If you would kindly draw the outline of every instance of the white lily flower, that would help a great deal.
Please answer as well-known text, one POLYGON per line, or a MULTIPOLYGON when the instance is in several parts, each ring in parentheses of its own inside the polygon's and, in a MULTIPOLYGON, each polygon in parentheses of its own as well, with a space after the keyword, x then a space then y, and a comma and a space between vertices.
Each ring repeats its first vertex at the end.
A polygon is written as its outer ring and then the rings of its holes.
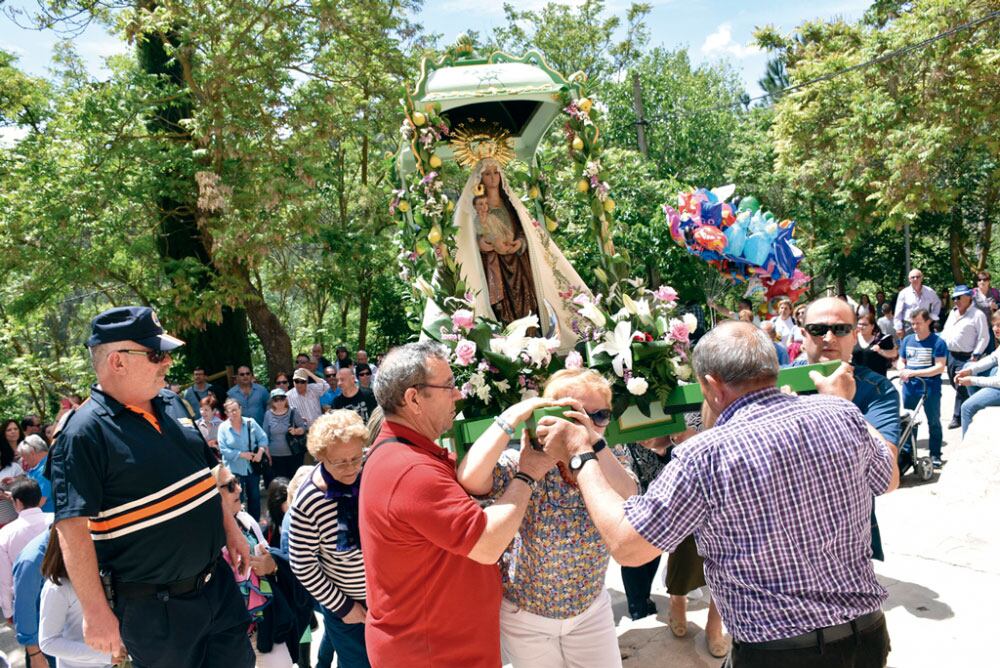
POLYGON ((629 320, 631 315, 627 309, 623 307, 618 312, 613 315, 613 320, 618 321, 629 320))
POLYGON ((637 315, 637 304, 630 296, 626 294, 622 294, 622 300, 625 307, 631 315, 637 315))
POLYGON ((494 383, 495 388, 500 392, 507 392, 510 388, 510 383, 505 379, 500 380, 494 383))
POLYGON ((635 315, 637 315, 642 323, 646 325, 651 325, 653 321, 652 315, 649 303, 646 299, 641 299, 637 302, 633 302, 635 306, 635 315))
POLYGON ((547 339, 537 338, 526 339, 525 350, 531 358, 532 364, 540 368, 548 364, 551 356, 547 339))
POLYGON ((588 303, 579 310, 579 314, 588 319, 601 329, 606 326, 606 319, 602 311, 593 303, 588 303))
POLYGON ((631 351, 633 333, 631 329, 631 324, 627 319, 618 323, 613 331, 604 333, 604 342, 595 347, 592 352, 595 356, 603 352, 609 354, 612 358, 612 365, 616 374, 621 378, 624 374, 624 368, 632 368, 632 349, 631 351))

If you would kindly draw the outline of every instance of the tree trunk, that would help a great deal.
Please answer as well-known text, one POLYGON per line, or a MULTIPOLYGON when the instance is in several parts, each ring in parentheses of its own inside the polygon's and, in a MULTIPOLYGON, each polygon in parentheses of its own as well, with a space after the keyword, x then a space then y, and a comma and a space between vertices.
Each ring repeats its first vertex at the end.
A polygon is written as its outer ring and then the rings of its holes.
POLYGON ((268 385, 278 372, 290 373, 293 359, 290 337, 281 322, 266 304, 261 296, 248 280, 247 285, 249 297, 245 303, 246 312, 253 330, 259 339, 264 350, 267 369, 267 382, 262 384, 268 385))
MULTIPOLYGON (((160 211, 158 249, 167 276, 171 281, 189 280, 196 295, 208 287, 218 274, 212 264, 211 256, 203 241, 196 219, 197 186, 192 182, 183 184, 191 177, 167 166, 159 174, 163 193, 172 193, 159 196, 157 203, 160 211), (205 269, 191 277, 175 268, 193 257, 205 269)), ((248 362, 250 355, 246 315, 242 310, 223 307, 221 321, 179 331, 177 335, 186 341, 185 360, 189 368, 200 366, 210 375, 225 370, 227 366, 248 362)), ((138 61, 142 70, 148 73, 165 77, 178 86, 185 86, 181 64, 165 52, 166 36, 156 32, 139 41, 137 48, 138 61)), ((159 107, 146 123, 151 133, 170 133, 193 146, 191 135, 177 122, 193 115, 189 99, 159 107)), ((151 9, 156 3, 149 3, 151 9)))
POLYGON ((371 287, 371 280, 367 280, 360 292, 359 297, 359 331, 357 349, 366 349, 367 345, 367 330, 372 288, 371 287))

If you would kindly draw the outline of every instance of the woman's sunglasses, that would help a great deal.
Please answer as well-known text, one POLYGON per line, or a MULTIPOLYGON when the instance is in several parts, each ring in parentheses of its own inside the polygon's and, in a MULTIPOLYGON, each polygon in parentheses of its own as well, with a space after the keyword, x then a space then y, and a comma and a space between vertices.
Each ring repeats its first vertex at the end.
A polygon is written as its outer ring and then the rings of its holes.
POLYGON ((610 422, 612 413, 610 409, 603 409, 593 412, 587 412, 588 417, 591 419, 595 426, 602 427, 606 427, 610 422))

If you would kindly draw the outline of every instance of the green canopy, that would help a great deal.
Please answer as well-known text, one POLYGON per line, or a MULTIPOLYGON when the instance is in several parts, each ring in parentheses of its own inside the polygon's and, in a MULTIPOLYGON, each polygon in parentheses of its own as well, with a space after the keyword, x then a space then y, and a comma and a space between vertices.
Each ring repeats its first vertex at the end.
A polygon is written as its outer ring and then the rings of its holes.
MULTIPOLYGON (((442 114, 448 117, 453 128, 464 122, 496 124, 510 132, 517 159, 532 163, 537 146, 555 118, 561 113, 560 93, 577 86, 549 66, 540 52, 530 51, 519 57, 495 51, 485 58, 471 53, 464 56, 447 55, 435 62, 424 58, 413 98, 414 108, 419 109, 429 103, 440 103, 442 114)), ((401 173, 407 173, 415 167, 409 148, 404 145, 398 163, 401 173)), ((436 153, 444 160, 452 157, 451 148, 442 142, 436 153)))

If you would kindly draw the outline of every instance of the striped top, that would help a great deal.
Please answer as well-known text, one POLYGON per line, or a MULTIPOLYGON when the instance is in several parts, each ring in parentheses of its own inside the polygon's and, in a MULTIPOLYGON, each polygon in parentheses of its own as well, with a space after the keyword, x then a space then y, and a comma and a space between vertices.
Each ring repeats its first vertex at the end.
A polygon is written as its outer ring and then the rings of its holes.
POLYGON ((289 554, 293 572, 309 593, 324 607, 342 617, 351 610, 355 602, 364 603, 366 596, 364 565, 361 550, 337 551, 338 524, 337 501, 325 499, 325 492, 317 487, 311 475, 297 493, 289 512, 291 523, 289 538, 289 554))

